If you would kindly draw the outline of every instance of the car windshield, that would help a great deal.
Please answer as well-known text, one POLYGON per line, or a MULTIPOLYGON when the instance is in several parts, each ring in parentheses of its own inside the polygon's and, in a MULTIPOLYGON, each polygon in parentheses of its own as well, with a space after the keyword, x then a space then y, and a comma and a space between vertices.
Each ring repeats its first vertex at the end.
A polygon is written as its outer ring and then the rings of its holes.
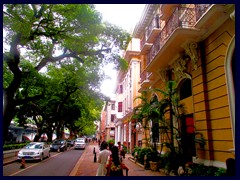
POLYGON ((29 144, 24 148, 27 149, 42 149, 43 145, 42 147, 42 144, 29 144))
POLYGON ((63 141, 59 140, 57 140, 52 143, 54 144, 63 144, 63 141))
POLYGON ((84 140, 77 140, 77 142, 84 143, 84 140))

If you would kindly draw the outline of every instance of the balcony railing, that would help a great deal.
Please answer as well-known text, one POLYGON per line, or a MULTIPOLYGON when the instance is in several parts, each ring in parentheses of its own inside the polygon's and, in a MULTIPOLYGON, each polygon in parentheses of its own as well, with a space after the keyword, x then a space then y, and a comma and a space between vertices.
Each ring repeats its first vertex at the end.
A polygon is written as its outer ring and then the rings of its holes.
POLYGON ((147 72, 145 70, 141 73, 140 78, 141 80, 140 81, 141 85, 147 78, 147 72))
POLYGON ((140 48, 142 51, 142 49, 146 43, 146 33, 141 40, 140 43, 140 48))
MULTIPOLYGON (((153 44, 154 36, 154 35, 159 33, 160 29, 160 20, 159 15, 156 15, 152 20, 150 24, 146 29, 145 34, 141 40, 140 47, 140 48, 142 51, 147 51, 149 50, 149 46, 150 46, 152 42, 153 44)), ((143 52, 142 52, 142 54, 146 54, 143 52)))
POLYGON ((172 34, 177 28, 193 28, 196 22, 196 13, 195 8, 189 8, 181 7, 177 7, 170 18, 169 19, 166 23, 162 30, 157 37, 157 38, 149 52, 147 58, 147 65, 151 62, 158 53, 160 50, 164 45, 172 34))
POLYGON ((196 11, 195 9, 196 13, 196 21, 198 21, 207 10, 212 4, 196 4, 195 7, 196 11))
POLYGON ((157 15, 155 15, 150 24, 147 28, 146 33, 146 38, 148 43, 153 43, 152 41, 154 38, 154 34, 158 34, 160 31, 160 18, 158 13, 157 15))

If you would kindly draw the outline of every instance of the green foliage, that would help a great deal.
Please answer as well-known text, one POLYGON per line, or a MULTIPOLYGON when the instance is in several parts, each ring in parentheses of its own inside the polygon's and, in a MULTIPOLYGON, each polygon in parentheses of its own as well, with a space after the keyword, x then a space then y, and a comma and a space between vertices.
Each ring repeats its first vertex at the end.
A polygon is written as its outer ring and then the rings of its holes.
POLYGON ((172 169, 174 172, 178 172, 177 171, 179 167, 180 166, 184 166, 185 164, 184 158, 181 153, 180 153, 176 151, 172 150, 167 152, 166 153, 161 155, 160 160, 161 158, 160 168, 164 168, 164 169, 168 170, 169 173, 172 169))
POLYGON ((122 145, 124 152, 129 152, 127 150, 127 146, 123 145, 122 145))
POLYGON ((126 60, 122 58, 119 58, 119 64, 120 68, 122 71, 126 71, 128 68, 128 64, 126 60))
POLYGON ((146 156, 146 160, 147 162, 151 161, 158 162, 160 160, 160 156, 159 153, 152 148, 151 147, 147 147, 143 148, 139 147, 136 146, 133 151, 132 154, 135 158, 135 152, 137 155, 137 161, 142 164, 144 164, 144 159, 146 156))
POLYGON ((194 163, 189 166, 191 170, 191 173, 187 174, 190 176, 224 176, 226 172, 226 169, 216 167, 212 166, 206 166, 203 164, 196 164, 194 163))
POLYGON ((135 157, 135 154, 139 154, 141 150, 141 147, 135 146, 132 152, 132 156, 135 157))
MULTIPOLYGON (((3 42, 11 48, 4 50, 3 58, 4 60, 4 90, 5 96, 4 110, 3 114, 4 120, 4 128, 6 130, 18 110, 15 108, 17 104, 21 110, 28 110, 18 113, 23 118, 27 115, 31 114, 35 116, 40 114, 43 118, 43 124, 37 124, 46 126, 49 132, 56 127, 59 132, 64 125, 82 133, 88 133, 93 132, 93 121, 99 119, 102 105, 105 98, 100 92, 100 83, 105 76, 101 71, 101 66, 107 63, 113 63, 117 69, 121 67, 126 68, 126 63, 119 55, 121 51, 125 49, 130 39, 130 35, 124 30, 116 26, 109 23, 102 23, 101 14, 95 10, 94 5, 84 4, 3 4, 3 29, 7 32, 3 42), (87 123, 88 128, 83 127, 83 123, 87 123), (45 76, 39 72, 44 69, 45 76), (66 113, 71 112, 71 114, 67 118, 66 113), (32 110, 26 106, 35 108, 32 110)), ((6 140, 7 133, 7 129, 4 133, 4 137, 6 140)))
POLYGON ((113 139, 111 139, 107 141, 108 145, 111 144, 109 143, 115 144, 115 140, 113 139))
POLYGON ((3 87, 4 89, 8 87, 12 81, 14 76, 13 75, 11 71, 9 69, 9 67, 8 67, 6 62, 4 60, 3 63, 3 87))
POLYGON ((28 144, 30 142, 26 142, 24 143, 9 144, 5 144, 3 147, 4 152, 6 150, 18 149, 22 148, 28 144))
POLYGON ((222 168, 217 168, 217 170, 215 172, 214 176, 225 176, 226 172, 226 169, 222 168))

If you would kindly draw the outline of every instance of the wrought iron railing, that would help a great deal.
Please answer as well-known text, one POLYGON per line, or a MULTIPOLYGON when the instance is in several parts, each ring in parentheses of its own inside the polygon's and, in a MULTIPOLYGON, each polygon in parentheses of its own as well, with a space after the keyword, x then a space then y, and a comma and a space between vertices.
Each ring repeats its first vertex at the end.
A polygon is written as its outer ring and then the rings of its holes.
POLYGON ((198 21, 203 15, 212 4, 196 4, 195 7, 196 11, 195 9, 196 13, 196 21, 198 21))
POLYGON ((175 30, 180 27, 189 28, 194 27, 194 26, 196 22, 196 17, 195 8, 189 8, 181 7, 177 7, 170 18, 168 20, 158 36, 151 49, 147 56, 147 65, 152 61, 157 54, 167 41, 174 31, 175 30))
POLYGON ((155 15, 150 24, 147 28, 146 33, 146 38, 147 40, 154 28, 160 28, 160 18, 158 14, 156 15, 155 15))
POLYGON ((147 72, 145 70, 141 73, 140 78, 140 83, 142 84, 147 78, 147 72))
POLYGON ((141 48, 141 51, 144 46, 146 42, 146 32, 145 34, 141 40, 140 43, 140 50, 141 48))

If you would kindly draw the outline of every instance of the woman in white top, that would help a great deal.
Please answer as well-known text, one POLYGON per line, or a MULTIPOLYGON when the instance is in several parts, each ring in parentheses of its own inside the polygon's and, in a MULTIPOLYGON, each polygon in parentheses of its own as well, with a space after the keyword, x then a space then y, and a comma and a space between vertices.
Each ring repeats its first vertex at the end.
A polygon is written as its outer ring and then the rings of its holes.
POLYGON ((108 159, 108 155, 109 157, 111 153, 109 150, 107 150, 108 145, 106 141, 103 141, 101 145, 101 146, 103 150, 99 152, 98 160, 97 161, 99 164, 97 171, 96 177, 97 176, 106 176, 107 172, 106 165, 108 159))

